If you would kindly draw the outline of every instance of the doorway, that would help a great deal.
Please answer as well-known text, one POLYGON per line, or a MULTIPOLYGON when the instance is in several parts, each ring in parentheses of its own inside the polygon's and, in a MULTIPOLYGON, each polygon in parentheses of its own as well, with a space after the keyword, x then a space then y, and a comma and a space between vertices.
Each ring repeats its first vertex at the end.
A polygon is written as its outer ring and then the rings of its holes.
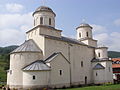
POLYGON ((87 83, 87 76, 85 76, 85 86, 87 83))

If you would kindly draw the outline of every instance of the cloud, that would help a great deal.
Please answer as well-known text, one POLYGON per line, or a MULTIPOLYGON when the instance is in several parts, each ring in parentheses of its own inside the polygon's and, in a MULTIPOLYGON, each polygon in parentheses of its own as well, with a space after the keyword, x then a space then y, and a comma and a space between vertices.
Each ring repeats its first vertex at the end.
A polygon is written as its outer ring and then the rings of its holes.
POLYGON ((114 21, 114 23, 116 26, 120 26, 120 19, 118 19, 114 21))
POLYGON ((16 28, 24 24, 24 25, 29 24, 27 25, 31 25, 31 24, 33 20, 32 21, 33 17, 32 19, 32 13, 29 13, 25 14, 0 14, 0 28, 7 28, 5 27, 10 28, 16 28))
POLYGON ((101 25, 91 24, 92 28, 93 26, 93 31, 92 29, 93 33, 99 33, 106 32, 107 31, 106 27, 101 25))
POLYGON ((5 30, 0 30, 0 43, 1 41, 0 45, 3 46, 7 46, 11 44, 12 45, 18 45, 22 43, 24 41, 25 37, 25 32, 21 31, 22 30, 10 29, 3 29, 5 30))
POLYGON ((32 29, 33 23, 32 13, 27 13, 25 14, 1 14, 0 17, 0 46, 16 45, 17 43, 17 45, 22 43, 25 39, 25 32, 29 30, 31 27, 32 29))
POLYGON ((120 33, 118 32, 113 32, 109 34, 107 33, 103 33, 94 35, 94 38, 98 40, 98 44, 99 46, 104 45, 109 47, 109 50, 116 51, 120 51, 120 41, 119 43, 120 37, 120 33))
POLYGON ((93 34, 95 39, 98 40, 98 46, 103 46, 104 45, 109 47, 109 50, 120 51, 120 41, 119 43, 120 37, 120 33, 118 32, 108 32, 109 30, 108 31, 107 27, 101 25, 97 25, 93 24, 91 25, 93 28, 93 34))
POLYGON ((12 12, 21 12, 24 8, 25 7, 20 4, 14 3, 9 3, 5 5, 5 6, 7 10, 7 11, 12 12))

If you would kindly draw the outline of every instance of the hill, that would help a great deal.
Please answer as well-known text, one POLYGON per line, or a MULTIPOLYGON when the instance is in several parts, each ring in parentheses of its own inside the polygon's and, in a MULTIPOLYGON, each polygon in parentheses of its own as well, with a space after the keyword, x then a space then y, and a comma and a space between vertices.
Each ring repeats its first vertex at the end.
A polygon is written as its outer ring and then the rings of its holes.
POLYGON ((111 58, 120 58, 120 52, 112 51, 108 51, 108 57, 111 58))
POLYGON ((9 69, 9 53, 18 47, 19 46, 10 46, 6 47, 0 47, 0 82, 5 82, 6 80, 6 74, 7 76, 6 71, 7 70, 9 69))

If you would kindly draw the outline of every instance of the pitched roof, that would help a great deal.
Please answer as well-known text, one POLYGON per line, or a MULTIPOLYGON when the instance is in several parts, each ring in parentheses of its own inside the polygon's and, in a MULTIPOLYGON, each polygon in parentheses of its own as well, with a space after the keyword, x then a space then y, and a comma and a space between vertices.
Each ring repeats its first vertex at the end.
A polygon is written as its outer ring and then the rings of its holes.
POLYGON ((105 67, 99 63, 95 65, 93 69, 105 69, 105 67))
POLYGON ((45 62, 49 62, 60 53, 54 53, 46 59, 45 62))
POLYGON ((36 44, 32 39, 26 41, 16 49, 10 53, 23 52, 42 52, 42 51, 36 44))
POLYGON ((38 60, 30 64, 23 68, 24 71, 43 71, 50 70, 50 67, 48 65, 47 66, 43 60, 38 60))
POLYGON ((93 62, 97 62, 106 61, 110 61, 112 60, 108 58, 104 58, 98 59, 94 58, 90 61, 93 62))
POLYGON ((47 63, 51 62, 54 58, 60 54, 65 58, 68 63, 70 63, 64 56, 61 52, 56 52, 58 53, 54 53, 48 57, 45 61, 47 63))
POLYGON ((43 35, 47 38, 54 39, 54 40, 58 40, 70 43, 82 45, 88 46, 87 45, 77 40, 72 38, 65 37, 61 36, 63 37, 56 37, 47 35, 43 35))

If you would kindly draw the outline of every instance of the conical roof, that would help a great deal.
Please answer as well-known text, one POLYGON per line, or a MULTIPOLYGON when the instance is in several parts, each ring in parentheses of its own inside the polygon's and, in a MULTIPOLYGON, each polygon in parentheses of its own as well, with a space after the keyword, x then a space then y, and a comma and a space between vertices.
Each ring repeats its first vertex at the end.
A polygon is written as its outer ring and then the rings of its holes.
POLYGON ((42 51, 36 44, 32 39, 26 41, 16 49, 10 53, 24 52, 42 52, 42 51))

